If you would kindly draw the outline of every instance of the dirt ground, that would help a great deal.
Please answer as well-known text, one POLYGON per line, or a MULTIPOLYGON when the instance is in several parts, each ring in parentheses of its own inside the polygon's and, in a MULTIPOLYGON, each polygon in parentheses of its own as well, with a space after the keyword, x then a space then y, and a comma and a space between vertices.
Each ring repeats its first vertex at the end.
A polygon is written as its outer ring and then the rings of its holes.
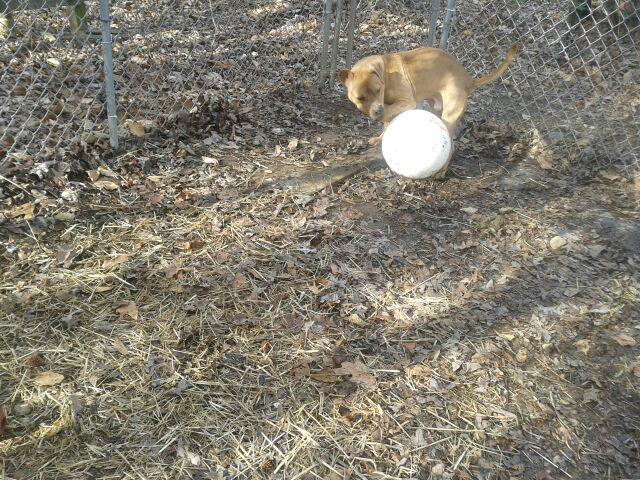
POLYGON ((12 165, 3 174, 0 208, 0 471, 5 479, 537 479, 640 479, 640 275, 640 181, 626 170, 602 161, 541 152, 537 131, 473 110, 485 95, 500 95, 490 88, 474 95, 451 169, 444 180, 406 181, 392 174, 365 140, 380 128, 365 121, 337 89, 318 95, 308 82, 284 79, 256 93, 242 92, 250 101, 210 97, 191 115, 127 141, 118 155, 77 155, 35 171, 12 165))
POLYGON ((2 407, 7 417, 0 445, 4 478, 612 478, 638 478, 640 461, 638 448, 640 361, 638 354, 638 185, 608 169, 592 175, 541 169, 517 134, 474 123, 463 133, 454 167, 445 181, 404 181, 378 164, 319 191, 299 180, 307 170, 334 172, 336 165, 378 158, 360 142, 346 145, 340 130, 355 124, 365 133, 371 129, 344 100, 325 107, 318 98, 317 122, 336 125, 332 133, 309 132, 294 142, 282 131, 282 147, 258 157, 233 149, 234 141, 212 146, 168 138, 156 158, 128 154, 89 174, 96 180, 73 182, 73 189, 52 202, 23 191, 26 203, 4 210, 2 233, 2 407))

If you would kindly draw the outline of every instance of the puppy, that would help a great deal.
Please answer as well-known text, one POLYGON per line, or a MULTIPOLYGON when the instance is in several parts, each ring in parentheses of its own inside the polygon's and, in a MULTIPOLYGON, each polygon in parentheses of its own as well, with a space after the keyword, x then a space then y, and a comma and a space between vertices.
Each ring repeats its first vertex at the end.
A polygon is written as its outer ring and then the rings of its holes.
MULTIPOLYGON (((425 100, 432 102, 449 131, 452 141, 459 122, 466 109, 468 95, 477 87, 497 80, 507 69, 515 57, 518 46, 514 44, 507 53, 506 57, 493 73, 473 80, 457 60, 442 50, 435 48, 420 48, 408 51, 367 57, 356 63, 351 70, 340 70, 337 77, 346 87, 349 99, 362 112, 374 120, 381 120, 385 129, 393 118, 403 112, 416 108, 418 103, 425 100)), ((444 167, 436 176, 443 177, 453 154, 453 149, 444 167)), ((378 143, 383 139, 381 135, 368 140, 373 145, 378 143)))

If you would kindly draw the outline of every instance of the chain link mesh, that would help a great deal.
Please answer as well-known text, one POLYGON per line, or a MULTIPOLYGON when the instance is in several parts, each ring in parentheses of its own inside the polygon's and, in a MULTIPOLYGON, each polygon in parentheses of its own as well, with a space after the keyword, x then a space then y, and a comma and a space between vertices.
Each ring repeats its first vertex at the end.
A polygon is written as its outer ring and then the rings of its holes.
MULTIPOLYGON (((493 70, 513 41, 522 45, 516 61, 502 79, 471 98, 469 115, 497 116, 503 122, 527 121, 555 145, 577 149, 580 154, 638 166, 639 146, 639 8, 637 0, 591 0, 528 2, 521 0, 476 0, 457 3, 448 49, 476 76, 493 70)), ((285 91, 295 84, 311 85, 319 79, 323 1, 177 0, 142 1, 112 0, 110 5, 119 136, 122 141, 153 134, 154 129, 198 111, 205 104, 225 101, 266 102, 276 90, 285 91)), ((0 158, 5 166, 12 162, 40 162, 75 154, 102 152, 108 148, 99 1, 13 0, 0 2, 0 158)), ((426 44, 432 2, 344 0, 337 68, 345 66, 350 4, 357 4, 353 60, 371 54, 417 47, 426 44)))
MULTIPOLYGON (((601 163, 616 162, 636 169, 640 164, 640 85, 640 3, 636 0, 585 0, 529 2, 522 0, 475 0, 467 2, 458 2, 447 49, 463 63, 472 76, 480 76, 494 70, 512 43, 521 45, 516 60, 500 81, 482 88, 470 98, 467 117, 490 119, 494 124, 531 126, 546 146, 575 158, 594 160, 601 163)), ((389 0, 374 2, 359 2, 354 59, 369 55, 424 46, 428 37, 432 3, 407 0, 389 0)), ((441 0, 438 15, 436 47, 442 30, 446 1, 441 0)), ((341 49, 340 58, 346 57, 341 49)))
POLYGON ((527 120, 549 141, 551 147, 572 150, 582 157, 621 163, 638 168, 640 155, 640 122, 640 70, 639 60, 640 28, 640 1, 563 1, 529 2, 518 0, 482 1, 464 6, 458 13, 450 48, 474 76, 493 69, 511 42, 518 42, 521 47, 516 60, 500 83, 493 86, 494 96, 481 94, 476 97, 485 113, 498 112, 506 119, 527 120))
POLYGON ((85 146, 98 143, 104 139, 103 121, 104 113, 103 77, 97 4, 85 4, 80 2, 76 6, 32 9, 34 3, 46 2, 0 2, 0 16, 2 40, 0 44, 0 156, 23 162, 48 159, 56 156, 61 148, 77 151, 85 146))
MULTIPOLYGON (((208 103, 264 99, 277 89, 289 89, 296 83, 313 84, 317 77, 322 6, 314 1, 287 2, 238 0, 232 3, 216 0, 173 0, 143 1, 111 0, 110 10, 118 122, 118 137, 126 149, 128 140, 151 135, 155 129, 194 113, 208 103)), ((12 0, 0 3, 3 41, 0 45, 0 157, 5 167, 12 162, 40 162, 75 154, 105 150, 108 146, 99 2, 66 2, 51 0, 12 0), (81 28, 73 27, 71 16, 82 7, 81 28)))

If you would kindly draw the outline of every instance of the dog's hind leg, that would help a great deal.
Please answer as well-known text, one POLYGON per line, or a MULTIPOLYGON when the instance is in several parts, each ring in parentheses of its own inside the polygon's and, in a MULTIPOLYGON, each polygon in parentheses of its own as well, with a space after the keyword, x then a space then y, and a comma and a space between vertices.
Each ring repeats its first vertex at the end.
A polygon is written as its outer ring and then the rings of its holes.
POLYGON ((449 164, 454 154, 455 148, 454 140, 456 135, 456 130, 459 123, 466 110, 467 102, 467 94, 465 90, 454 89, 441 93, 442 97, 442 112, 441 119, 446 126, 449 132, 451 143, 451 152, 444 166, 434 177, 437 178, 444 178, 449 164))
POLYGON ((456 129, 460 121, 466 110, 468 96, 466 90, 456 89, 451 91, 442 92, 442 113, 441 117, 448 129, 452 140, 455 138, 456 133, 456 129))
POLYGON ((442 117, 443 111, 443 102, 442 95, 438 92, 431 100, 433 104, 433 113, 440 117, 442 117))

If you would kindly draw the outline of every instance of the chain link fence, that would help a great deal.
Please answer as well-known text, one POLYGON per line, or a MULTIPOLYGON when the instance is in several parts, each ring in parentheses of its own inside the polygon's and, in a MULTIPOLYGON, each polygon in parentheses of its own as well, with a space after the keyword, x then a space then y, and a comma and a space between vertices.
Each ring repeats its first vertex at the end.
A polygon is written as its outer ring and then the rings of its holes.
MULTIPOLYGON (((359 2, 356 16, 354 57, 431 45, 446 48, 463 63, 472 76, 479 76, 495 69, 512 43, 521 45, 516 60, 499 82, 482 88, 470 98, 467 116, 487 119, 496 125, 529 127, 548 152, 555 152, 571 160, 594 160, 599 163, 614 162, 636 169, 640 164, 640 2, 636 0, 575 0, 531 2, 520 0, 476 0, 465 2, 438 0, 419 2, 407 0, 392 2, 359 2)), ((351 23, 343 23, 338 58, 348 58, 351 23)), ((335 13, 330 22, 341 26, 335 13)), ((331 40, 329 50, 337 43, 331 40)))
POLYGON ((103 142, 104 97, 103 88, 104 83, 98 5, 93 3, 66 6, 61 2, 53 5, 46 2, 12 1, 0 3, 0 22, 2 26, 0 48, 0 159, 31 163, 36 158, 47 159, 55 156, 59 147, 74 151, 85 145, 103 142))
MULTIPOLYGON (((482 116, 501 123, 531 125, 552 146, 586 156, 638 166, 639 151, 639 9, 637 0, 590 0, 527 2, 523 0, 474 0, 470 2, 394 0, 265 1, 175 0, 144 1, 112 0, 101 22, 100 4, 108 1, 50 0, 1 0, 0 11, 0 161, 6 176, 14 165, 36 165, 73 156, 97 156, 110 148, 108 117, 109 64, 105 70, 104 51, 112 49, 117 130, 111 132, 111 145, 116 137, 122 150, 153 135, 156 130, 179 128, 182 118, 202 115, 201 128, 234 129, 233 124, 224 125, 224 110, 242 111, 242 106, 268 104, 275 95, 328 82, 335 70, 366 55, 422 46, 430 42, 444 45, 450 28, 448 48, 474 76, 493 70, 513 41, 522 45, 516 61, 502 80, 473 95, 467 117, 482 116)), ((286 117, 295 123, 300 107, 292 105, 286 117)), ((343 92, 330 88, 324 95, 335 98, 343 92)))
POLYGON ((224 110, 237 110, 238 104, 263 101, 276 89, 291 89, 291 84, 317 82, 320 29, 322 6, 314 1, 294 2, 237 0, 232 3, 216 0, 111 1, 43 0, 2 0, 0 4, 0 160, 5 171, 11 173, 12 165, 36 165, 73 156, 99 155, 110 147, 107 113, 110 66, 105 67, 104 52, 111 49, 118 129, 111 132, 111 147, 118 139, 121 149, 152 135, 155 130, 178 125, 183 117, 204 114, 206 121, 224 123, 224 110), (109 6, 101 20, 100 6, 109 6))
POLYGON ((451 38, 451 48, 474 76, 492 69, 511 41, 522 45, 516 62, 511 66, 503 82, 494 86, 495 96, 478 94, 475 99, 486 112, 498 112, 504 119, 523 120, 533 126, 553 149, 581 159, 620 163, 635 169, 640 165, 640 24, 640 3, 636 0, 585 0, 530 2, 519 0, 475 1, 472 9, 468 4, 458 14, 454 33, 451 38))

